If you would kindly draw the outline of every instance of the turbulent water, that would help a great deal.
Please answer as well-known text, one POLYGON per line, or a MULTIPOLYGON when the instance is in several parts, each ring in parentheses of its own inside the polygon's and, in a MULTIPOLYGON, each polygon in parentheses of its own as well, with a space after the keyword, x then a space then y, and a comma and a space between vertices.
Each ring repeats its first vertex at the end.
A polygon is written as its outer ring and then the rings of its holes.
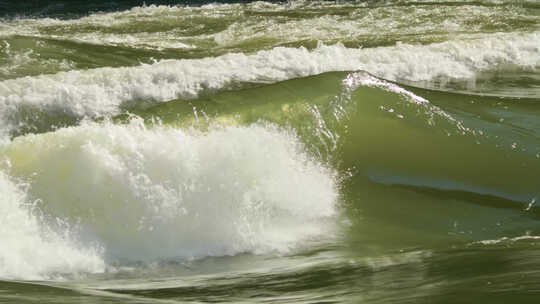
POLYGON ((161 1, 152 2, 72 1, 14 3, 0 0, 0 303, 257 303, 539 303, 540 291, 540 3, 536 1, 411 1, 313 1, 212 3, 161 1))

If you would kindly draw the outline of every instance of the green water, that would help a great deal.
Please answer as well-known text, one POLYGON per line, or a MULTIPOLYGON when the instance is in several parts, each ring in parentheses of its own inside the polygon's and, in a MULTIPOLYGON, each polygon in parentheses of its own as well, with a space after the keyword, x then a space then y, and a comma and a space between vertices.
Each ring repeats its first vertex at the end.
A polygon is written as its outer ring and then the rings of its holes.
POLYGON ((537 303, 540 299, 540 30, 540 7, 537 1, 307 1, 203 4, 196 2, 138 6, 104 1, 92 3, 0 4, 0 79, 0 303, 511 303, 537 303))

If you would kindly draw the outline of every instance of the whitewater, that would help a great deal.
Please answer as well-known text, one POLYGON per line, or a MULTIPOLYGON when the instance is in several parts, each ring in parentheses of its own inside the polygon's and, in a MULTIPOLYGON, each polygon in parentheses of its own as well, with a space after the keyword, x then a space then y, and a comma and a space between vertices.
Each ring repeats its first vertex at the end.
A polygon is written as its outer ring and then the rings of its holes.
POLYGON ((0 3, 0 298, 0 302, 87 303, 275 302, 280 303, 422 303, 445 302, 536 303, 540 261, 536 252, 539 244, 540 152, 540 7, 536 1, 313 1, 208 3, 204 1, 131 3, 60 1, 55 5, 0 3))

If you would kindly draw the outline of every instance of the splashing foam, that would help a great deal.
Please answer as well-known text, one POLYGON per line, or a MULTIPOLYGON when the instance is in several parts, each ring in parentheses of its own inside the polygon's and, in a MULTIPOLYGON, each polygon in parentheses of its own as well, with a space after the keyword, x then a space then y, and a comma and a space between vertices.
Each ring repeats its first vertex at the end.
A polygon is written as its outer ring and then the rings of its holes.
MULTIPOLYGON (((332 235, 332 217, 336 214, 337 189, 336 180, 333 173, 306 155, 295 135, 268 125, 220 128, 204 133, 156 127, 148 129, 138 120, 126 125, 100 124, 86 123, 77 127, 65 128, 52 133, 19 137, 0 151, 11 163, 10 175, 31 180, 27 196, 40 199, 39 209, 50 218, 59 218, 80 226, 78 238, 83 244, 102 243, 106 261, 153 261, 161 259, 232 255, 244 252, 257 253, 284 253, 308 241, 314 241, 322 236, 332 235)), ((16 252, 7 251, 4 265, 11 265, 16 252)), ((18 205, 22 202, 16 197, 4 204, 18 205)), ((38 243, 28 250, 36 250, 43 246, 38 243)), ((62 268, 54 265, 46 267, 62 268)))
POLYGON ((21 187, 12 182, 4 173, 0 172, 0 269, 0 279, 27 279, 31 280, 54 279, 58 274, 68 273, 72 274, 81 272, 92 273, 104 271, 105 265, 98 250, 92 248, 82 249, 66 234, 58 234, 42 225, 36 216, 31 213, 28 196, 21 187))

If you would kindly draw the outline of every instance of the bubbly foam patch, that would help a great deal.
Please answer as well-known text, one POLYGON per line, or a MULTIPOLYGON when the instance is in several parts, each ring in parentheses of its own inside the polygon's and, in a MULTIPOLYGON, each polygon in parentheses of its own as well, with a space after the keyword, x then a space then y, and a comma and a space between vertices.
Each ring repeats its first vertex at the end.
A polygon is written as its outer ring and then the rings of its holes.
POLYGON ((538 18, 525 5, 524 0, 513 6, 498 6, 492 4, 504 4, 510 2, 491 2, 463 1, 458 5, 413 5, 421 3, 411 3, 406 7, 400 5, 394 6, 391 2, 378 6, 371 4, 368 9, 365 2, 291 1, 284 3, 259 2, 243 4, 215 4, 200 6, 144 6, 118 12, 92 14, 83 18, 63 20, 48 18, 23 18, 12 20, 0 20, 0 36, 19 35, 75 41, 94 44, 119 45, 137 48, 201 48, 227 46, 266 40, 265 47, 303 40, 340 41, 371 41, 394 35, 403 37, 419 34, 444 37, 445 34, 482 32, 484 28, 499 32, 531 29, 531 23, 538 18), (214 26, 217 19, 221 26, 214 26), (201 34, 201 27, 206 30, 201 34))
POLYGON ((28 196, 40 200, 39 209, 49 217, 60 218, 69 223, 75 223, 80 227, 79 240, 86 244, 97 242, 102 245, 106 258, 110 261, 134 260, 149 261, 160 259, 232 255, 243 252, 260 253, 286 252, 308 240, 331 234, 331 218, 335 215, 338 196, 337 186, 333 173, 307 155, 295 135, 271 126, 228 127, 215 129, 206 133, 190 132, 159 127, 148 129, 137 120, 128 125, 88 124, 59 130, 53 133, 18 137, 1 152, 12 164, 12 175, 29 180, 28 196))
POLYGON ((66 71, 73 68, 73 63, 65 59, 60 60, 51 58, 45 60, 42 58, 29 47, 22 50, 13 50, 7 39, 2 42, 0 42, 0 79, 16 78, 17 76, 24 75, 29 72, 33 75, 49 71, 66 71))
POLYGON ((100 272, 104 271, 104 263, 100 256, 99 250, 81 247, 69 237, 69 234, 61 234, 48 229, 46 225, 41 224, 39 220, 31 211, 32 202, 22 188, 13 182, 0 170, 0 279, 26 279, 35 280, 50 279, 66 273, 72 274, 82 272, 89 273, 100 272))
POLYGON ((140 101, 151 102, 162 102, 180 98, 196 98, 203 91, 225 89, 232 84, 249 82, 268 83, 333 71, 364 70, 380 77, 392 80, 427 81, 441 77, 454 78, 471 78, 479 71, 495 69, 499 66, 535 67, 540 65, 540 32, 517 35, 496 34, 478 39, 450 41, 427 45, 399 44, 395 46, 366 49, 347 48, 340 44, 328 46, 322 45, 311 51, 304 48, 290 48, 280 47, 251 54, 229 54, 213 58, 162 61, 157 64, 118 68, 101 68, 92 70, 63 72, 53 75, 45 75, 8 80, 0 82, 0 122, 4 125, 18 125, 24 112, 40 111, 80 117, 114 115, 120 113, 122 107, 129 108, 140 106, 140 101))

